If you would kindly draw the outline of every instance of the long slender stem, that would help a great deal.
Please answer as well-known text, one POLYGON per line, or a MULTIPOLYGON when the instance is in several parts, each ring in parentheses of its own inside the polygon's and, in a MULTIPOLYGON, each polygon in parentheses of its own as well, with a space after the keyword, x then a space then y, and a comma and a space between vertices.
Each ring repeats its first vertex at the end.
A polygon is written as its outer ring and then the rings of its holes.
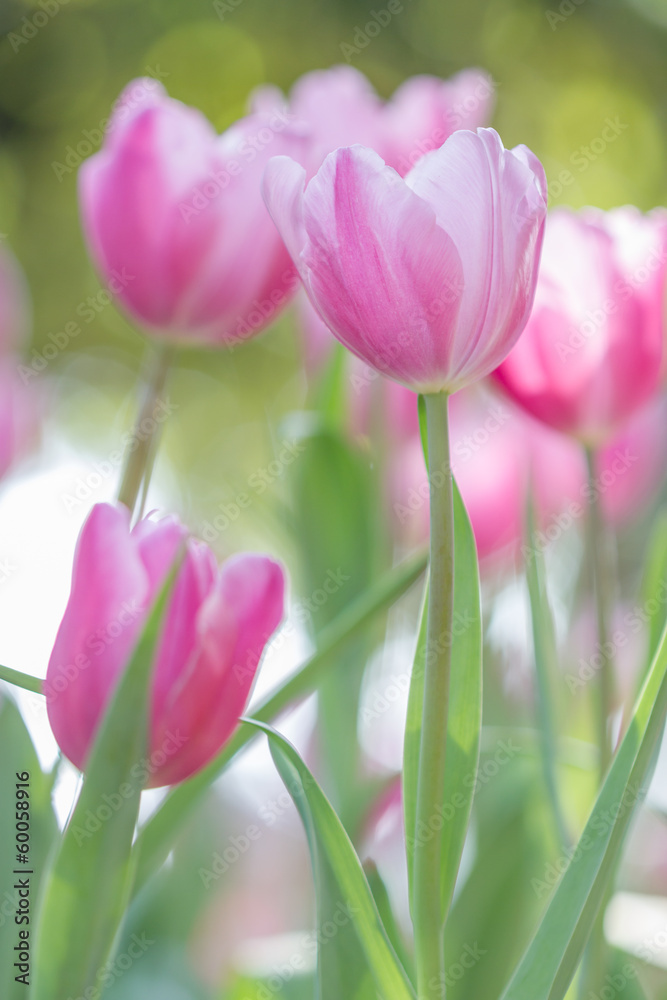
POLYGON ((587 524, 589 536, 589 551, 592 562, 596 611, 598 648, 601 661, 597 683, 598 721, 598 742, 600 753, 600 785, 606 774, 611 760, 611 743, 608 731, 608 725, 614 702, 613 648, 609 634, 609 619, 612 611, 613 595, 613 570, 608 537, 597 493, 595 471, 595 455, 591 448, 586 448, 586 455, 590 497, 587 524))
POLYGON ((33 676, 4 666, 0 666, 0 680, 10 683, 33 693, 43 694, 43 680, 33 676))
MULTIPOLYGON (((429 467, 444 472, 444 482, 439 487, 430 476, 430 580, 427 619, 427 653, 425 662, 423 723, 421 737, 417 794, 416 830, 432 830, 433 820, 441 815, 444 802, 447 724, 449 703, 451 643, 441 641, 451 633, 453 618, 454 549, 453 542, 453 488, 449 453, 447 397, 444 393, 425 396, 427 422, 429 467)), ((414 862, 414 924, 419 1000, 444 996, 445 974, 443 933, 444 916, 441 895, 441 873, 442 861, 439 839, 432 835, 416 848, 414 862)))
POLYGON ((143 400, 136 420, 131 442, 129 446, 118 496, 118 500, 127 506, 133 514, 136 505, 138 495, 148 470, 151 453, 154 453, 153 444, 160 425, 156 418, 155 413, 159 398, 165 387, 168 372, 174 353, 173 345, 160 343, 156 346, 151 345, 152 356, 149 361, 143 400))
MULTIPOLYGON (((599 760, 599 782, 601 787, 611 762, 612 750, 608 727, 614 700, 614 668, 613 645, 610 640, 609 622, 613 607, 613 588, 614 570, 610 549, 610 541, 602 513, 596 484, 595 451, 587 447, 586 452, 589 492, 589 505, 587 523, 589 556, 592 563, 596 610, 598 649, 601 662, 597 685, 597 713, 599 760)), ((607 952, 604 931, 604 914, 611 892, 609 888, 602 902, 593 928, 582 973, 580 997, 599 989, 604 978, 607 952)))

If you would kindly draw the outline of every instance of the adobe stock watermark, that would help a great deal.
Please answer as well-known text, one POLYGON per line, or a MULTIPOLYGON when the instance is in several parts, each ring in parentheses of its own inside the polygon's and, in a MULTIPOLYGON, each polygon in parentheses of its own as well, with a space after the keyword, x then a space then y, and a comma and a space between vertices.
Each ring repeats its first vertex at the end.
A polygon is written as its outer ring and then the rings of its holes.
POLYGON ((560 24, 565 22, 588 0, 562 0, 557 11, 550 9, 545 12, 546 18, 552 31, 555 31, 560 24))
MULTIPOLYGON (((408 847, 412 850, 422 847, 444 828, 445 824, 452 821, 457 811, 467 806, 469 800, 460 792, 454 792, 449 801, 436 808, 427 822, 420 820, 416 824, 414 838, 407 838, 408 847)), ((498 741, 494 756, 480 764, 476 770, 464 776, 462 784, 465 788, 471 789, 475 795, 496 776, 505 765, 522 752, 522 748, 515 745, 511 738, 505 741, 498 741)))
POLYGON ((466 944, 463 949, 457 961, 448 964, 446 973, 442 974, 437 978, 431 978, 428 985, 432 995, 445 997, 448 989, 454 987, 456 983, 463 979, 467 971, 472 970, 487 953, 486 949, 481 949, 476 940, 473 945, 466 944))
POLYGON ((347 926, 357 913, 361 912, 360 908, 355 906, 348 901, 336 901, 330 920, 326 921, 315 931, 304 934, 299 947, 286 961, 274 965, 266 980, 254 993, 254 1000, 269 1000, 282 991, 285 985, 298 974, 306 971, 314 963, 308 956, 316 953, 337 937, 341 929, 347 926))
POLYGON ((261 152, 273 142, 277 135, 283 132, 292 122, 296 121, 296 116, 284 109, 273 111, 268 120, 252 134, 246 135, 238 146, 235 157, 226 158, 223 166, 213 171, 201 182, 197 185, 186 201, 180 202, 179 209, 182 220, 187 223, 198 217, 230 184, 233 178, 239 176, 247 166, 253 162, 261 152))
MULTIPOLYGON (((253 844, 260 840, 264 831, 257 823, 248 824, 242 833, 230 836, 221 851, 214 852, 211 859, 210 868, 199 867, 198 873, 203 885, 207 889, 229 871, 231 867, 237 863, 239 859, 249 852, 253 844)), ((293 801, 287 790, 283 789, 279 796, 263 804, 258 811, 258 819, 267 827, 272 827, 285 812, 293 806, 293 801)), ((315 779, 310 776, 303 780, 303 787, 306 788, 315 783, 315 779)))
POLYGON ((237 493, 230 502, 218 504, 218 512, 211 521, 207 520, 201 525, 200 536, 205 542, 212 543, 240 517, 242 513, 250 508, 255 498, 264 494, 275 482, 283 477, 287 469, 306 448, 306 444, 296 439, 283 441, 274 459, 265 466, 258 468, 248 477, 246 489, 237 493))
POLYGON ((545 552, 549 545, 555 542, 586 514, 590 505, 599 502, 601 496, 605 494, 638 460, 638 456, 633 454, 629 446, 623 450, 617 449, 608 467, 601 472, 592 482, 587 482, 582 485, 579 492, 581 500, 572 500, 562 512, 553 516, 544 528, 532 532, 530 545, 523 544, 521 550, 524 561, 529 562, 536 556, 545 552))
POLYGON ((565 168, 559 172, 558 178, 547 185, 549 199, 560 197, 564 190, 575 182, 577 174, 581 174, 587 171, 591 165, 601 157, 611 144, 615 143, 621 134, 629 128, 629 124, 621 122, 620 118, 617 114, 614 118, 608 117, 604 119, 600 134, 589 141, 588 145, 582 145, 572 152, 569 158, 569 163, 576 171, 576 175, 572 170, 565 168))
POLYGON ((212 6, 221 22, 222 20, 223 23, 228 14, 234 13, 246 0, 214 0, 212 6))
POLYGON ((595 812, 590 821, 591 832, 586 827, 577 845, 566 848, 557 860, 546 864, 541 878, 531 878, 531 887, 539 899, 554 888, 568 869, 578 863, 584 855, 595 847, 599 837, 606 837, 617 821, 623 817, 645 798, 647 790, 636 784, 629 784, 619 801, 607 810, 595 812))
MULTIPOLYGON (((394 17, 404 12, 405 6, 402 0, 389 0, 385 8, 369 11, 369 20, 363 25, 356 25, 352 42, 340 42, 340 51, 348 64, 349 64, 354 56, 358 55, 369 45, 373 38, 377 37, 384 28, 388 26, 394 17)), ((406 0, 409 4, 412 0, 406 0)))
MULTIPOLYGON (((26 359, 26 363, 17 366, 17 371, 24 385, 40 374, 64 351, 68 348, 72 340, 81 335, 82 324, 75 320, 69 320, 61 331, 51 332, 47 335, 49 342, 40 351, 35 348, 31 349, 31 359, 26 359)), ((135 276, 129 273, 125 267, 120 270, 112 270, 108 284, 79 303, 75 310, 76 315, 87 325, 91 323, 112 303, 114 298, 131 282, 135 280, 135 276)))
POLYGON ((142 419, 141 423, 130 432, 126 432, 122 437, 122 446, 111 453, 106 460, 94 462, 92 466, 93 470, 87 475, 78 477, 74 484, 71 492, 62 493, 61 497, 68 514, 83 504, 87 505, 95 490, 99 489, 104 483, 114 476, 123 463, 126 456, 134 451, 145 441, 151 439, 157 428, 168 420, 171 415, 179 409, 179 405, 174 403, 168 398, 157 401, 151 414, 142 419))
POLYGON ((144 102, 146 96, 159 89, 161 81, 171 75, 157 64, 155 67, 146 67, 145 76, 133 82, 113 104, 109 115, 101 119, 95 128, 82 130, 80 139, 74 144, 67 145, 64 151, 64 161, 55 160, 51 162, 51 168, 59 182, 76 171, 85 159, 101 146, 105 136, 110 133, 144 102))
POLYGON ((296 633, 298 624, 304 624, 310 621, 320 608, 324 606, 332 595, 336 593, 351 579, 350 575, 345 574, 339 566, 336 570, 328 569, 321 586, 313 591, 309 597, 301 598, 294 606, 290 614, 290 618, 262 651, 250 654, 245 664, 237 664, 233 667, 235 676, 240 682, 249 676, 254 676, 261 658, 280 649, 289 638, 296 633))
POLYGON ((401 175, 405 174, 428 152, 441 147, 447 138, 453 131, 467 127, 468 120, 479 108, 481 104, 489 100, 497 91, 499 84, 490 77, 485 77, 480 79, 474 88, 467 94, 465 98, 447 109, 444 119, 444 127, 440 126, 424 139, 417 141, 411 152, 398 158, 398 168, 401 175))
POLYGON ((604 327, 608 318, 618 311, 619 303, 627 301, 636 291, 661 269, 667 260, 667 245, 652 247, 646 260, 628 276, 616 279, 612 288, 615 298, 605 299, 598 309, 588 309, 583 320, 576 326, 572 328, 567 339, 557 341, 555 346, 560 360, 564 360, 573 355, 590 340, 604 327))
POLYGON ((431 486, 438 490, 444 486, 448 475, 455 475, 462 464, 468 461, 489 443, 494 434, 504 426, 511 416, 510 412, 500 403, 494 403, 488 409, 486 418, 475 430, 458 438, 451 449, 453 458, 450 471, 444 466, 432 470, 418 486, 411 487, 404 502, 394 502, 393 510, 401 525, 405 524, 409 517, 419 511, 429 501, 431 486))
POLYGON ((38 35, 42 28, 49 24, 64 6, 68 5, 71 0, 38 0, 37 5, 38 9, 29 16, 24 16, 20 21, 21 26, 19 31, 8 32, 7 38, 15 54, 38 35))
POLYGON ((84 671, 90 668, 96 659, 128 629, 134 627, 143 617, 146 611, 134 600, 122 602, 116 615, 104 625, 90 633, 83 642, 84 651, 77 653, 70 663, 58 664, 52 682, 44 682, 42 690, 48 704, 55 702, 80 675, 84 671))
POLYGON ((382 692, 376 692, 369 705, 365 705, 361 713, 361 723, 369 724, 381 717, 408 692, 413 677, 423 675, 425 668, 434 664, 437 658, 447 649, 451 648, 456 640, 467 632, 477 621, 476 616, 468 611, 463 612, 456 610, 453 615, 450 628, 443 632, 436 638, 429 641, 422 662, 412 670, 393 675, 382 692))
POLYGON ((648 626, 659 611, 664 611, 667 601, 667 581, 663 580, 658 588, 654 597, 649 598, 642 604, 637 604, 624 615, 623 624, 625 628, 617 629, 606 643, 597 642, 593 653, 586 659, 580 658, 577 674, 567 673, 565 677, 568 688, 573 694, 586 686, 599 672, 607 662, 611 662, 617 650, 626 646, 631 636, 638 634, 648 626))
POLYGON ((95 981, 98 985, 89 987, 77 998, 68 997, 68 1000, 98 1000, 102 997, 104 992, 118 980, 147 952, 150 947, 156 943, 154 939, 149 939, 145 932, 140 935, 133 933, 126 949, 99 969, 95 976, 95 981))
MULTIPOLYGON (((438 295, 422 308, 407 318, 407 326, 393 333, 391 339, 387 338, 383 357, 374 359, 374 366, 364 365, 352 371, 350 378, 351 385, 357 394, 382 375, 391 376, 395 364, 405 349, 410 350, 414 345, 417 338, 427 334, 431 324, 439 318, 452 305, 458 302, 464 290, 462 278, 445 278, 438 295)), ((318 247, 314 255, 316 261, 321 260, 327 270, 330 265, 318 247)), ((402 183, 397 173, 394 183, 402 183)))
MULTIPOLYGON (((96 808, 86 810, 84 824, 72 827, 73 836, 78 846, 95 835, 111 817, 121 809, 124 802, 140 794, 141 788, 126 781, 115 791, 102 794, 101 800, 96 808)), ((160 747, 133 765, 130 774, 141 786, 145 785, 149 778, 167 762, 190 739, 178 731, 174 732, 168 731, 160 747)))

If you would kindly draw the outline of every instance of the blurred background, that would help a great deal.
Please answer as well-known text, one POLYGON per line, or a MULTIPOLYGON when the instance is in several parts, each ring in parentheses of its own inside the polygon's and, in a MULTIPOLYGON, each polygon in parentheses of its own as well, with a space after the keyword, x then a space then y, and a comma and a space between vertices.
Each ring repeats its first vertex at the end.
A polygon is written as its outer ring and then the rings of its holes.
MULTIPOLYGON (((647 211, 667 198, 667 4, 662 0, 467 0, 406 0, 384 29, 361 48, 355 41, 376 8, 353 0, 0 0, 0 241, 13 249, 27 275, 33 312, 28 358, 39 371, 31 377, 46 412, 39 443, 0 483, 0 662, 42 676, 67 597, 74 542, 90 504, 114 497, 120 469, 108 461, 132 422, 145 341, 110 301, 84 249, 77 204, 77 167, 101 145, 111 106, 129 79, 149 75, 160 80, 171 96, 200 108, 220 131, 244 113, 250 92, 266 82, 287 90, 302 73, 348 61, 365 74, 384 98, 410 75, 428 73, 445 78, 471 65, 487 69, 497 88, 494 124, 507 146, 526 142, 544 162, 552 204, 612 206, 632 203, 647 211)), ((251 751, 190 823, 166 870, 133 907, 125 936, 145 933, 154 944, 127 970, 118 972, 107 994, 116 998, 250 1000, 279 994, 289 1000, 313 996, 309 973, 286 972, 296 954, 314 960, 314 949, 303 940, 313 918, 309 864, 301 828, 263 749, 251 751), (212 859, 256 823, 263 835, 222 877, 207 879, 212 859)), ((242 548, 260 548, 284 558, 291 575, 293 605, 305 599, 343 555, 336 546, 308 571, 300 551, 329 529, 308 518, 308 482, 292 480, 286 466, 266 473, 268 487, 241 516, 228 517, 230 503, 274 458, 282 443, 304 434, 316 395, 305 371, 297 313, 292 306, 266 334, 231 351, 181 350, 168 387, 173 413, 166 423, 148 506, 174 510, 223 557, 242 548)), ((450 991, 453 998, 497 996, 549 893, 537 887, 563 850, 549 832, 541 771, 534 753, 531 652, 521 572, 506 565, 485 578, 487 636, 485 762, 491 764, 502 736, 523 731, 522 752, 481 794, 457 904, 457 955, 478 942, 486 956, 450 991)), ((407 925, 400 825, 392 779, 400 763, 404 698, 378 711, 375 696, 410 663, 419 598, 418 588, 392 613, 387 632, 370 639, 361 715, 336 705, 314 734, 315 707, 308 702, 284 727, 317 769, 359 845, 367 842, 388 886, 400 923, 407 925), (364 761, 343 751, 337 773, 327 774, 318 754, 358 730, 364 761)), ((646 996, 667 997, 667 780, 659 770, 648 818, 640 828, 609 916, 608 936, 621 957, 648 951, 641 975, 646 996)), ((375 528, 375 455, 363 441, 341 460, 346 478, 327 478, 338 458, 330 441, 322 452, 331 526, 355 510, 345 552, 362 565, 353 583, 417 545, 414 538, 393 544, 375 528)), ((595 780, 589 745, 590 717, 586 704, 573 710, 563 683, 556 698, 569 724, 561 774, 569 822, 575 830, 586 815, 595 780)), ((556 625, 573 664, 589 639, 573 602, 583 546, 576 530, 568 534, 554 560, 556 625)), ((259 689, 263 692, 308 655, 318 632, 352 595, 346 592, 270 651, 259 689)), ((658 502, 658 498, 620 537, 620 557, 628 600, 639 592, 641 565, 658 502)), ((50 768, 57 757, 39 698, 18 697, 43 765, 50 768)), ((72 768, 55 771, 57 817, 64 822, 77 784, 72 768)), ((10 703, 4 704, 0 742, 20 739, 10 703)))

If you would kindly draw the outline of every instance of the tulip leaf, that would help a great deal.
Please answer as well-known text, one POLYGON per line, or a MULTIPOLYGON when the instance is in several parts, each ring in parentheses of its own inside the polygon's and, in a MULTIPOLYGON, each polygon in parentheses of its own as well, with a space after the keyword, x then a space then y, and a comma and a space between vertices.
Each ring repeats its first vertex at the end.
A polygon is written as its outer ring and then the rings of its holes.
MULTIPOLYGON (((337 616, 335 620, 320 633, 316 651, 290 679, 257 707, 255 721, 270 722, 291 705, 312 692, 323 675, 332 669, 348 639, 366 629, 380 613, 388 609, 424 572, 427 562, 425 553, 420 553, 391 570, 337 616)), ((246 727, 238 730, 218 755, 200 772, 170 791, 165 800, 140 833, 134 849, 139 856, 135 889, 140 888, 153 873, 158 870, 167 858, 176 836, 214 780, 220 775, 238 752, 250 742, 255 734, 246 727)))
POLYGON ((167 605, 177 569, 172 570, 151 611, 137 645, 111 699, 95 739, 83 779, 82 788, 46 882, 36 933, 35 982, 31 1000, 62 1000, 67 997, 77 997, 97 987, 112 950, 131 893, 134 869, 131 847, 139 810, 141 791, 148 777, 146 756, 148 747, 147 728, 150 675, 167 605))
POLYGON ((534 937, 503 995, 501 1000, 562 1000, 574 976, 599 909, 614 873, 626 833, 637 805, 646 794, 656 750, 662 735, 667 708, 667 631, 665 629, 636 705, 628 728, 617 752, 577 846, 568 852, 570 859, 534 937))
POLYGON ((447 913, 451 903, 471 813, 478 765, 482 714, 482 634, 479 578, 476 547, 469 519, 456 484, 454 489, 455 573, 452 636, 441 636, 441 641, 452 643, 452 661, 450 685, 450 702, 447 737, 444 807, 446 811, 430 831, 416 830, 417 785, 424 693, 424 679, 427 651, 426 628, 427 601, 425 601, 411 680, 404 746, 404 802, 409 879, 412 885, 414 852, 421 837, 435 835, 440 837, 444 861, 442 887, 443 913, 447 913))
POLYGON ((555 675, 557 667, 555 631, 547 591, 542 553, 529 543, 535 536, 535 513, 533 499, 529 496, 526 521, 526 558, 525 569, 530 603, 536 682, 536 693, 541 755, 547 794, 552 813, 554 832, 559 844, 570 844, 570 838, 561 803, 557 775, 555 729, 553 717, 555 700, 552 679, 555 675))
MULTIPOLYGON (((347 919, 353 928, 378 992, 386 1000, 414 1000, 414 991, 385 930, 373 895, 355 850, 342 824, 322 790, 294 747, 271 727, 246 718, 246 723, 264 731, 268 737, 271 753, 279 773, 300 814, 308 840, 318 894, 324 889, 321 883, 322 863, 326 865, 328 883, 324 888, 330 898, 335 898, 341 914, 340 923, 347 919)), ((336 947, 340 934, 332 934, 328 939, 322 935, 317 949, 321 1000, 339 1000, 343 996, 367 996, 367 986, 358 980, 354 994, 332 992, 322 973, 332 966, 326 952, 336 947)))

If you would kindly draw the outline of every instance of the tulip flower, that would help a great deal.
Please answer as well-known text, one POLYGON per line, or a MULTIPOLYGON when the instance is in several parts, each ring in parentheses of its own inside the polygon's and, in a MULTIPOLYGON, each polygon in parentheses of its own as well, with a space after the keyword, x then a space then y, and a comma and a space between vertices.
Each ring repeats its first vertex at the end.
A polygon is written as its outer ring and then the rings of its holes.
POLYGON ((39 427, 44 412, 44 397, 35 387, 25 383, 19 373, 22 368, 17 359, 8 358, 0 359, 0 476, 4 476, 12 466, 27 454, 38 439, 39 427))
POLYGON ((495 375, 510 396, 539 419, 594 448, 609 440, 619 428, 651 398, 659 384, 663 359, 665 272, 667 261, 667 213, 659 210, 644 217, 637 209, 626 207, 605 213, 589 209, 579 213, 562 207, 553 211, 548 219, 534 308, 522 337, 495 375))
POLYGON ((286 156, 270 160, 263 180, 267 205, 295 263, 312 304, 337 338, 363 361, 418 393, 452 392, 479 379, 498 366, 519 337, 532 306, 546 207, 546 180, 540 163, 525 146, 506 151, 494 129, 455 132, 440 149, 427 153, 403 179, 374 152, 358 145, 329 154, 317 174, 306 184, 305 168, 286 156))
POLYGON ((151 335, 179 342, 229 345, 253 336, 274 320, 296 289, 297 282, 287 253, 262 202, 259 183, 267 160, 279 152, 299 157, 307 143, 301 131, 294 129, 288 116, 277 112, 248 116, 219 136, 200 112, 167 97, 162 87, 154 81, 133 81, 116 104, 102 150, 86 160, 79 173, 81 213, 90 252, 104 280, 129 315, 151 335))
POLYGON ((218 570, 212 552, 203 544, 188 538, 186 529, 173 518, 157 521, 146 518, 130 531, 128 511, 121 505, 97 504, 82 528, 75 555, 71 593, 49 662, 45 686, 49 720, 62 752, 80 769, 84 769, 96 733, 110 699, 137 642, 151 606, 183 545, 186 552, 175 582, 156 653, 152 676, 149 754, 144 765, 148 788, 180 782, 206 765, 229 739, 245 706, 265 645, 283 617, 284 581, 282 568, 268 557, 250 554, 233 557, 218 570))

